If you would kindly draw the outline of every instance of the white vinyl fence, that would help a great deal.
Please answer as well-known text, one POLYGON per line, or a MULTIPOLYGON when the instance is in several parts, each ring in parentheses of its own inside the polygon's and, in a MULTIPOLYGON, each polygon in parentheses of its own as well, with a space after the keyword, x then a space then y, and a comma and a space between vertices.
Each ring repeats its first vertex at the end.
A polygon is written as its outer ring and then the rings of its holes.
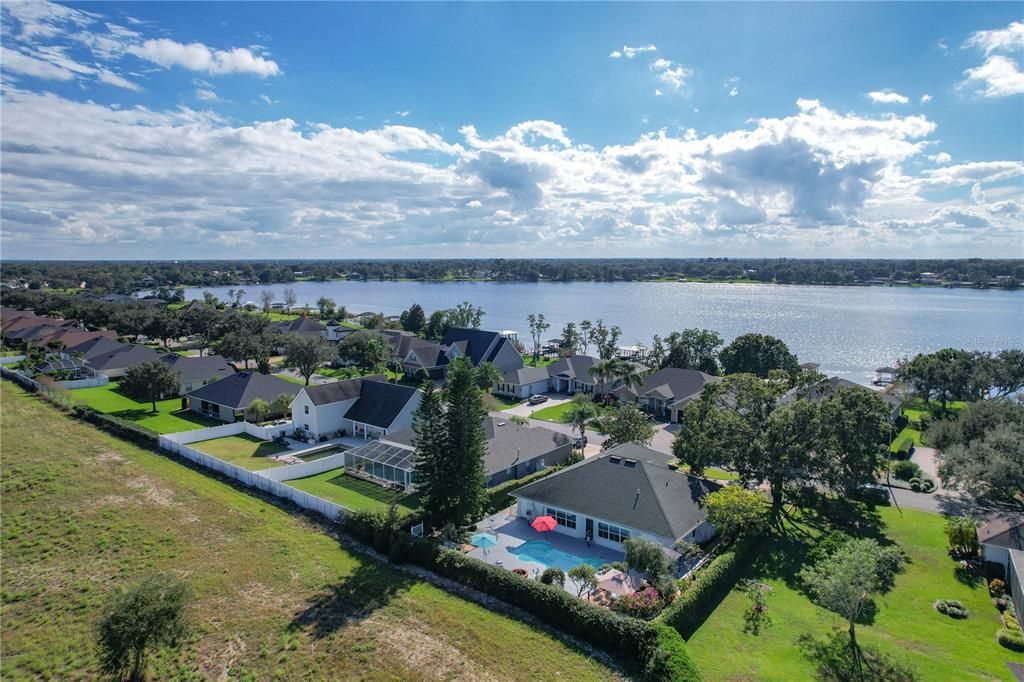
POLYGON ((290 421, 280 425, 263 427, 245 421, 241 422, 226 423, 221 425, 171 434, 167 434, 167 438, 171 441, 180 444, 186 444, 245 433, 256 438, 269 441, 291 429, 293 425, 290 421))
POLYGON ((97 376, 85 379, 62 381, 57 382, 60 387, 67 390, 103 386, 109 383, 109 378, 99 373, 97 376))
POLYGON ((0 365, 11 365, 16 364, 26 359, 26 355, 16 355, 14 356, 0 356, 0 365))
MULTIPOLYGON (((344 507, 286 485, 265 475, 266 472, 252 472, 199 451, 180 441, 196 442, 205 438, 193 439, 189 438, 183 439, 178 437, 193 435, 195 431, 166 435, 161 435, 159 439, 160 447, 180 455, 200 465, 218 472, 241 482, 246 485, 285 499, 289 499, 300 507, 316 512, 332 520, 339 520, 352 511, 344 507)), ((200 430, 207 431, 235 426, 240 423, 200 430)), ((238 435, 235 433, 223 433, 223 435, 238 435)), ((221 436, 208 436, 214 438, 221 436)))
MULTIPOLYGON (((345 452, 339 453, 308 462, 298 463, 260 471, 261 475, 276 481, 284 481, 307 477, 345 466, 345 452)), ((293 455, 298 455, 302 453, 297 451, 293 455)))

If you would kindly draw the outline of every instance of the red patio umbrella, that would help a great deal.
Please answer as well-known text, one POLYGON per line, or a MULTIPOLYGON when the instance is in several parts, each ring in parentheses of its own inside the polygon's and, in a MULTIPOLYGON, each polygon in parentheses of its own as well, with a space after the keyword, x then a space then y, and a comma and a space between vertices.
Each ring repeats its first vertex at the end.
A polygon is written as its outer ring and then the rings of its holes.
POLYGON ((531 524, 532 527, 539 532, 548 532, 553 530, 557 524, 556 520, 550 516, 538 516, 531 524))

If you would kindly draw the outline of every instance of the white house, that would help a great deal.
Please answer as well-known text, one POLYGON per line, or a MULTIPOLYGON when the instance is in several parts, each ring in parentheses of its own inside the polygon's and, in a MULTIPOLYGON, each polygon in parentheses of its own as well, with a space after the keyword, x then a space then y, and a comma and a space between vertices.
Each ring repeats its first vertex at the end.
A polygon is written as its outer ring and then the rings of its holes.
POLYGON ((721 488, 719 484, 678 472, 666 466, 671 456, 633 444, 623 444, 522 487, 510 494, 517 499, 517 515, 528 520, 545 515, 553 517, 557 524, 553 531, 579 538, 588 538, 599 545, 621 550, 623 541, 629 537, 640 537, 656 542, 670 549, 681 539, 702 543, 715 533, 700 505, 704 496, 721 488))
POLYGON ((297 429, 301 429, 315 438, 341 433, 355 437, 378 438, 392 432, 411 427, 413 414, 420 403, 421 395, 417 388, 388 382, 384 374, 304 387, 297 393, 291 405, 292 420, 297 429))
POLYGON ((977 530, 978 539, 985 561, 998 564, 1006 569, 1008 565, 1010 550, 1024 551, 1024 516, 1006 515, 994 518, 981 526, 977 530))

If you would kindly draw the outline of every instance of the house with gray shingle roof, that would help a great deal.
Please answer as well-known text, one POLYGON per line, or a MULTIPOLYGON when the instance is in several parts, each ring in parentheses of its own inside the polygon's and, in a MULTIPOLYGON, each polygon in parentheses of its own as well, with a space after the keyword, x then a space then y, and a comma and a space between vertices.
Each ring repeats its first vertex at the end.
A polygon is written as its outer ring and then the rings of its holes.
POLYGON ((196 389, 232 375, 236 371, 222 356, 214 355, 199 357, 188 357, 173 353, 167 353, 160 358, 162 362, 178 372, 181 380, 180 395, 185 395, 196 389))
POLYGON ((713 376, 697 370, 669 367, 660 369, 646 377, 640 387, 628 386, 621 386, 610 392, 621 402, 634 402, 654 415, 678 422, 679 414, 686 405, 701 394, 705 385, 721 381, 720 377, 713 376))
MULTIPOLYGON (((492 414, 483 417, 483 424, 486 453, 484 459, 485 482, 488 487, 510 480, 514 480, 548 467, 565 463, 571 454, 572 446, 571 438, 562 433, 542 427, 516 424, 502 414, 492 414)), ((382 441, 412 449, 414 434, 411 428, 383 436, 382 441)), ((411 463, 408 471, 414 470, 411 463)))
POLYGON ((389 383, 383 374, 304 387, 297 393, 291 405, 292 419, 295 426, 317 439, 323 436, 332 436, 339 432, 358 437, 383 437, 389 433, 411 427, 413 414, 420 403, 421 394, 417 388, 399 384, 389 383))
POLYGON ((484 362, 489 362, 495 365, 502 373, 523 367, 523 359, 511 340, 498 332, 475 329, 451 328, 440 343, 413 347, 403 359, 405 370, 411 376, 422 370, 435 379, 443 377, 448 364, 457 357, 466 357, 474 367, 484 362))
POLYGON ((623 541, 629 537, 639 537, 656 542, 671 549, 679 539, 702 542, 714 534, 701 505, 705 496, 722 488, 718 483, 682 473, 667 466, 671 456, 634 444, 623 444, 517 489, 510 494, 517 499, 517 515, 530 521, 539 516, 550 516, 556 520, 555 532, 581 538, 589 538, 599 545, 621 550, 623 541))
POLYGON ((187 394, 189 409, 205 416, 227 422, 244 421, 245 410, 254 400, 261 399, 271 404, 282 394, 293 396, 299 392, 301 386, 272 375, 267 375, 251 371, 236 373, 196 389, 187 394))

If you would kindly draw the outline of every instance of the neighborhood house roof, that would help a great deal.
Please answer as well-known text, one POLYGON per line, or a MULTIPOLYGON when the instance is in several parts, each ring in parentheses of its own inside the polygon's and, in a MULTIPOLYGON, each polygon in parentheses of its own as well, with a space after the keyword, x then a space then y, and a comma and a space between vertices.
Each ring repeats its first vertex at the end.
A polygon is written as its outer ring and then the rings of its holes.
POLYGON ((977 531, 979 543, 1024 551, 1024 517, 1016 516, 1004 516, 992 520, 979 527, 977 531))
MULTIPOLYGON (((542 427, 518 425, 503 416, 488 415, 482 420, 485 436, 486 454, 484 460, 485 473, 489 476, 507 469, 517 462, 525 462, 553 451, 569 443, 569 438, 564 434, 542 427)), ((411 448, 414 434, 410 427, 386 436, 384 440, 411 448)))
POLYGON ((858 389, 871 392, 876 394, 893 409, 900 407, 901 403, 899 398, 891 394, 874 390, 860 384, 838 377, 828 377, 829 388, 812 387, 808 389, 792 388, 778 400, 781 405, 795 401, 799 397, 813 401, 819 401, 828 397, 837 389, 841 387, 858 389))
POLYGON ((258 398, 272 403, 281 393, 295 396, 303 386, 270 375, 266 375, 256 372, 240 372, 187 393, 190 398, 203 400, 235 409, 242 409, 258 398))
POLYGON ((690 400, 700 394, 706 384, 721 381, 721 378, 704 373, 697 370, 670 367, 661 369, 646 377, 643 383, 639 388, 624 386, 614 389, 613 394, 621 398, 625 397, 648 396, 671 401, 674 406, 686 401, 690 400))
POLYGON ((224 378, 234 373, 233 367, 222 357, 218 355, 199 357, 188 357, 179 355, 175 353, 169 353, 161 356, 161 361, 170 366, 180 374, 182 381, 206 380, 212 377, 224 378))
POLYGON ((119 344, 120 348, 97 354, 92 354, 86 357, 88 365, 93 369, 98 371, 130 368, 148 362, 160 360, 160 355, 148 347, 136 345, 119 344))
POLYGON ((87 361, 91 358, 97 356, 127 347, 128 345, 107 337, 96 337, 72 346, 67 346, 63 351, 68 354, 75 353, 81 353, 87 361))
POLYGON ((525 498, 567 511, 586 515, 639 531, 674 540, 687 534, 706 519, 700 503, 704 496, 721 488, 717 483, 680 473, 667 467, 670 456, 633 444, 623 444, 592 458, 585 460, 512 492, 512 496, 525 498))
POLYGON ((345 415, 346 419, 382 428, 388 428, 416 394, 418 389, 413 387, 379 381, 363 381, 360 391, 359 398, 348 410, 345 415))
POLYGON ((274 325, 276 329, 282 333, 289 334, 314 335, 321 335, 327 328, 319 322, 303 316, 293 320, 281 322, 274 325))
POLYGON ((574 355, 569 357, 560 359, 547 367, 549 376, 560 376, 572 379, 578 379, 586 383, 594 383, 595 379, 589 373, 590 368, 599 361, 595 357, 583 355, 574 355))
POLYGON ((497 349, 488 356, 487 352, 493 342, 501 338, 498 332, 475 329, 455 328, 449 330, 441 342, 442 346, 456 346, 462 354, 467 356, 474 366, 495 356, 497 349))
POLYGON ((509 370, 503 374, 502 378, 503 382, 518 385, 526 385, 548 380, 549 375, 546 368, 526 367, 522 367, 509 370))
POLYGON ((386 376, 381 374, 351 379, 327 383, 315 386, 308 386, 303 389, 305 393, 314 404, 318 406, 355 399, 360 396, 363 383, 371 381, 382 382, 387 380, 386 376))

